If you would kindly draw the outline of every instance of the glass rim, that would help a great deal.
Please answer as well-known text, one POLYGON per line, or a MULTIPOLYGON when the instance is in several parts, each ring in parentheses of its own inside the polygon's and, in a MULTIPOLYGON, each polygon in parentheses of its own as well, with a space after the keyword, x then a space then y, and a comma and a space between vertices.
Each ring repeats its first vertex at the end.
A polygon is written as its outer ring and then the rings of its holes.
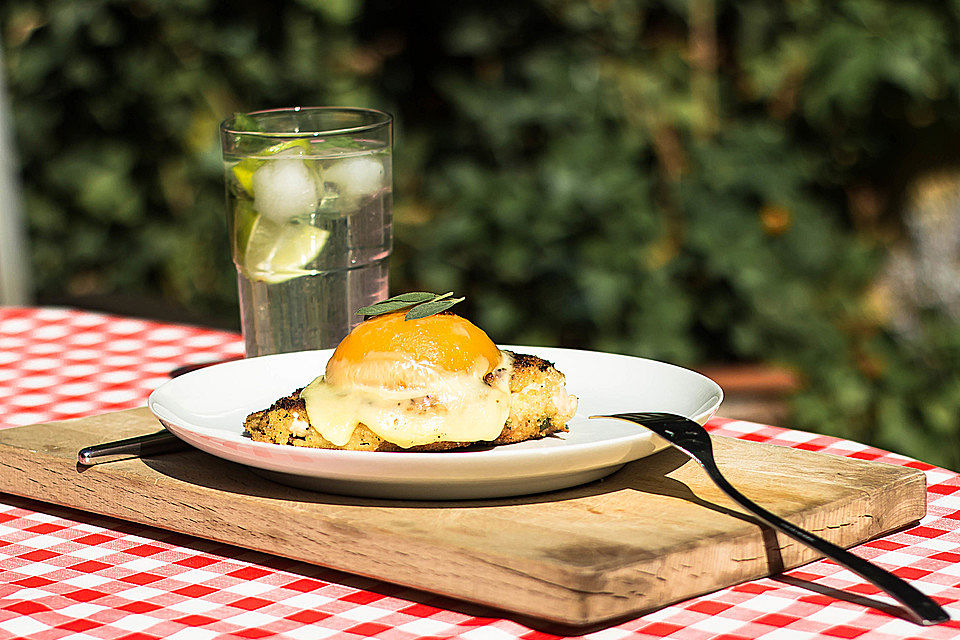
POLYGON ((260 110, 236 114, 220 123, 221 133, 248 136, 258 136, 274 138, 309 137, 343 135, 359 133, 384 127, 392 123, 393 118, 390 114, 376 109, 360 107, 303 107, 297 106, 260 110), (251 117, 278 114, 291 114, 307 112, 349 113, 371 115, 375 117, 375 121, 369 123, 348 127, 333 128, 316 131, 298 131, 276 132, 252 131, 238 127, 229 127, 228 124, 234 122, 239 114, 251 117))

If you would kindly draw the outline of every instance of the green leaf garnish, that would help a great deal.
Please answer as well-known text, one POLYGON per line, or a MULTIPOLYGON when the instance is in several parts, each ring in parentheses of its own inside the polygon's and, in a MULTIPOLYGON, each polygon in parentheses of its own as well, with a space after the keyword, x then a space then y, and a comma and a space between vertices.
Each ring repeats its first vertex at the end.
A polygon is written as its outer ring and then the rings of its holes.
POLYGON ((424 318, 433 315, 438 314, 448 309, 454 305, 466 299, 462 297, 460 298, 452 298, 442 300, 438 299, 415 306, 405 316, 405 320, 411 320, 424 318))
POLYGON ((407 292, 409 293, 400 294, 387 300, 394 301, 412 303, 420 303, 437 298, 437 295, 429 292, 407 292))
POLYGON ((454 292, 449 292, 439 295, 426 292, 408 292, 387 299, 368 306, 363 307, 357 310, 356 314, 370 317, 399 311, 406 308, 410 308, 404 317, 405 321, 425 318, 443 312, 466 298, 451 298, 454 292))

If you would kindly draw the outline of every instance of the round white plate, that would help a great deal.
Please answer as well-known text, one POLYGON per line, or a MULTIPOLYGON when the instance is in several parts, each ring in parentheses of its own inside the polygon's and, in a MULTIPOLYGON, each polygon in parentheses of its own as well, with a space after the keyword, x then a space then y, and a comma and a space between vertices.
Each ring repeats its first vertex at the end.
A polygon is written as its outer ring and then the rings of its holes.
POLYGON ((579 407, 566 432, 538 440, 474 450, 427 453, 403 452, 364 452, 317 449, 257 442, 243 436, 243 421, 249 413, 266 408, 322 373, 332 350, 296 352, 238 360, 194 371, 164 383, 149 396, 148 406, 166 428, 191 445, 216 456, 247 465, 277 482, 325 492, 371 497, 427 500, 485 498, 536 493, 574 486, 606 476, 626 464, 667 446, 664 441, 637 425, 614 419, 587 419, 590 415, 626 412, 660 411, 681 414, 702 424, 715 413, 722 400, 721 387, 706 377, 681 367, 636 357, 569 349, 505 346, 509 350, 537 355, 552 362, 566 375, 567 391, 579 397, 579 407))

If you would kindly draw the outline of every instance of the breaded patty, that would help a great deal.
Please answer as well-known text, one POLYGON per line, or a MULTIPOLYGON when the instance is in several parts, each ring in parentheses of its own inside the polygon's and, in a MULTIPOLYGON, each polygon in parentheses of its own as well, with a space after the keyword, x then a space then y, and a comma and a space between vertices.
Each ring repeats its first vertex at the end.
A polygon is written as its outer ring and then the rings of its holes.
MULTIPOLYGON (((567 423, 576 412, 577 398, 566 393, 564 376, 549 362, 533 355, 510 353, 513 357, 513 366, 509 377, 510 407, 509 415, 501 434, 489 444, 507 444, 546 436, 558 432, 567 431, 567 423)), ((334 445, 309 424, 305 404, 298 389, 289 396, 280 399, 270 407, 250 414, 244 422, 245 434, 257 441, 306 447, 374 451, 438 451, 467 446, 475 443, 445 441, 415 446, 405 449, 384 440, 362 423, 357 426, 348 442, 342 446, 334 445)), ((418 398, 425 412, 430 410, 429 402, 418 398)), ((498 375, 496 370, 484 379, 489 384, 493 382, 491 376, 498 375)))

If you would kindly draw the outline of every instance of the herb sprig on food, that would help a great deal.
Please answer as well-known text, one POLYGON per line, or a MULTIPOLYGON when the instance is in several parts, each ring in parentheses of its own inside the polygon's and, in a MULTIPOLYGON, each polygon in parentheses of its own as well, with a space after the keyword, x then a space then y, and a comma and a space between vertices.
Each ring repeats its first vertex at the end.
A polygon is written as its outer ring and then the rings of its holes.
POLYGON ((454 292, 448 292, 440 295, 427 292, 410 292, 395 296, 368 306, 363 307, 357 310, 356 314, 370 317, 399 311, 409 308, 404 317, 405 321, 425 318, 445 311, 466 298, 451 298, 454 292))

